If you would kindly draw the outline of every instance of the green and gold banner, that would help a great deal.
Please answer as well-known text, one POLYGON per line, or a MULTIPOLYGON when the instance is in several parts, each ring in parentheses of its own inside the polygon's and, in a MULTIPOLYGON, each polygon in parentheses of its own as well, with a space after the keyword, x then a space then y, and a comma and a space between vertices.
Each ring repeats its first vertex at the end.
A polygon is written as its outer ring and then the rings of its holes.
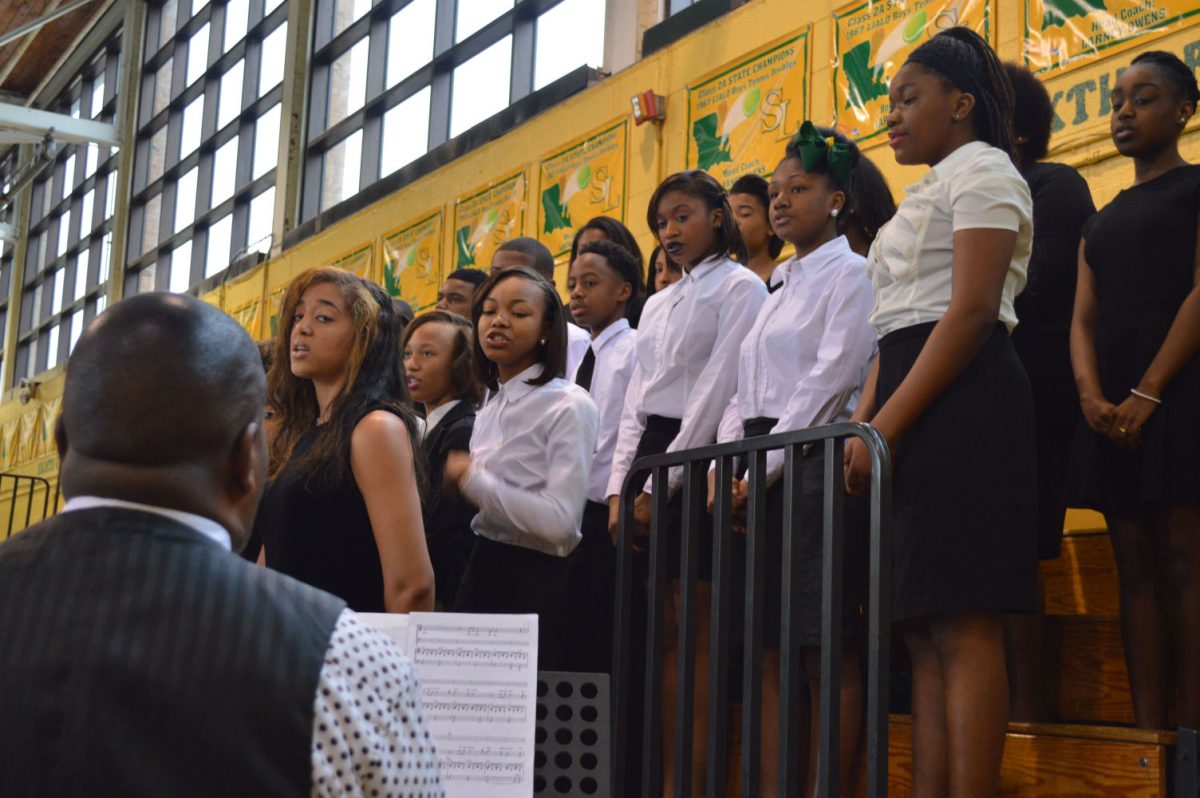
POLYGON ((452 269, 475 268, 486 271, 490 270, 492 256, 500 244, 522 234, 527 190, 527 170, 523 167, 491 183, 460 197, 455 201, 453 226, 455 252, 452 269))
POLYGON ((367 242, 358 246, 330 262, 330 266, 344 270, 368 280, 374 280, 375 276, 373 272, 374 258, 374 249, 373 242, 367 242))
POLYGON ((1195 0, 1024 0, 1025 28, 1024 53, 1027 66, 1038 75, 1051 70, 1066 70, 1089 63, 1102 56, 1119 53, 1193 23, 1200 13, 1200 4, 1195 0))
POLYGON ((835 113, 839 129, 862 145, 885 140, 886 118, 889 112, 888 89, 892 78, 916 47, 942 30, 956 26, 969 26, 990 41, 990 30, 993 25, 994 11, 989 0, 857 0, 834 12, 834 93, 835 113))
POLYGON ((594 217, 604 215, 624 221, 628 164, 628 120, 623 120, 579 138, 542 159, 539 168, 539 197, 537 223, 537 237, 556 257, 569 252, 576 228, 594 217))
MULTIPOLYGON (((1095 142, 1104 141, 1110 139, 1111 92, 1121 71, 1129 65, 1132 53, 1127 56, 1111 57, 1085 63, 1066 71, 1052 70, 1040 76, 1051 98, 1054 114, 1052 121, 1051 153, 1095 142)), ((1172 52, 1193 68, 1200 67, 1200 25, 1193 25, 1157 38, 1153 48, 1172 52)), ((1194 117, 1188 129, 1193 129, 1200 124, 1200 120, 1194 117)), ((1084 152, 1083 159, 1090 157, 1084 152)))
POLYGON ((445 214, 442 208, 385 234, 382 239, 383 285, 390 295, 407 302, 416 314, 435 306, 442 278, 440 266, 445 214))
POLYGON ((806 119, 808 106, 809 31, 807 27, 767 45, 749 56, 722 67, 688 86, 688 137, 686 167, 706 170, 727 187, 746 173, 769 175, 782 157, 788 140, 806 119))

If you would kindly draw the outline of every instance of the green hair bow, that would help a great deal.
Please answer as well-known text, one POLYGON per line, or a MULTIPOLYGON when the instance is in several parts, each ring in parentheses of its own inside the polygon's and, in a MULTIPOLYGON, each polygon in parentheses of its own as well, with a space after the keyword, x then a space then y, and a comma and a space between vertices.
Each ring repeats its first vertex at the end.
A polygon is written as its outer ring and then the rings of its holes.
POLYGON ((841 185, 845 185, 848 180, 852 164, 852 154, 851 145, 845 142, 840 142, 833 136, 823 137, 811 121, 805 121, 792 141, 792 146, 798 154, 806 171, 810 172, 823 163, 827 164, 829 171, 841 185))

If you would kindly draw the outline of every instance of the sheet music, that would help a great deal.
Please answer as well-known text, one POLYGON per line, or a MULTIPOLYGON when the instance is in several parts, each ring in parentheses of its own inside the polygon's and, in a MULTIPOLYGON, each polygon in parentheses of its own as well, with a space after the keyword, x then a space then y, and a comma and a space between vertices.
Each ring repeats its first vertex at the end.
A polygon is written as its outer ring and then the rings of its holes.
POLYGON ((525 798, 532 795, 537 665, 537 616, 445 613, 413 613, 409 616, 368 614, 361 616, 398 641, 412 660, 420 677, 423 710, 431 731, 437 741, 447 798, 525 798))

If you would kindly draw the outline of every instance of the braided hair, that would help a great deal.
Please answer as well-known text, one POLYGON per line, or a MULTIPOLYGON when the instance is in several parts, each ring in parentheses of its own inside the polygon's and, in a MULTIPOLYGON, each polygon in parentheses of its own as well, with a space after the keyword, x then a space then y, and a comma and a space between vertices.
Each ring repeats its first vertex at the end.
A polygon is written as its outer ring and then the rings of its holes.
POLYGON ((1166 51, 1156 50, 1142 53, 1132 60, 1132 64, 1146 63, 1155 66, 1164 77, 1174 86, 1182 100, 1192 103, 1194 112, 1200 100, 1200 92, 1194 72, 1180 59, 1175 55, 1166 51))
POLYGON ((976 132, 979 139, 1007 153, 1016 163, 1018 155, 1012 130, 1012 118, 1015 104, 1012 86, 996 53, 979 34, 967 27, 957 26, 942 31, 919 46, 906 60, 936 72, 946 85, 972 95, 976 101, 972 114, 976 132))

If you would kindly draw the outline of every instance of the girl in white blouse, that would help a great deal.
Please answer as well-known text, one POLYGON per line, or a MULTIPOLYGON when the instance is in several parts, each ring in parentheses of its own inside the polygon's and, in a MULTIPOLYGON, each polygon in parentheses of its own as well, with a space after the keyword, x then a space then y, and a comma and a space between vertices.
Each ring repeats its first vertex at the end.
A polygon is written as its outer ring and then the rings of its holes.
MULTIPOLYGON (((772 281, 778 287, 767 299, 739 350, 737 392, 725 410, 718 436, 720 442, 849 421, 875 350, 876 336, 868 321, 875 300, 863 257, 854 253, 841 228, 856 197, 859 150, 838 133, 805 122, 771 177, 768 190, 770 221, 775 234, 794 246, 796 255, 776 268, 772 281)), ((820 695, 823 449, 815 446, 800 458, 802 496, 797 496, 799 520, 793 532, 799 613, 791 618, 803 654, 812 704, 809 762, 816 764, 820 728, 816 697, 820 695)), ((777 770, 784 519, 783 450, 774 450, 766 458, 765 582, 763 589, 762 791, 773 791, 777 770)), ((847 789, 861 721, 862 687, 858 661, 856 625, 865 585, 867 505, 853 497, 845 503, 845 581, 841 687, 840 783, 847 789)), ((734 483, 734 517, 744 524, 748 483, 746 477, 734 483)), ((809 768, 807 793, 815 790, 816 768, 809 768)), ((710 472, 710 508, 715 494, 714 472, 710 472)), ((736 607, 741 607, 744 591, 734 589, 736 607)), ((733 573, 745 576, 745 564, 737 563, 733 573)), ((744 544, 734 549, 744 556, 744 544)))
POLYGON ((491 390, 491 397, 476 417, 469 454, 451 453, 446 462, 445 485, 456 485, 465 498, 480 509, 471 525, 478 539, 457 592, 455 610, 466 612, 535 613, 539 615, 539 670, 565 669, 568 617, 565 557, 577 546, 597 433, 597 408, 585 390, 563 379, 567 348, 566 321, 554 285, 526 267, 516 267, 493 275, 478 291, 473 307, 475 366, 479 380, 491 390))
MULTIPOLYGON (((651 198, 646 221, 671 260, 684 266, 684 277, 651 297, 644 307, 638 329, 636 366, 627 391, 608 488, 611 530, 616 530, 618 498, 630 467, 637 457, 713 444, 721 416, 736 388, 738 350, 768 293, 762 279, 729 258, 733 252, 744 256, 744 247, 724 189, 704 171, 694 170, 668 176, 651 198)), ((650 521, 650 490, 667 490, 674 494, 664 531, 668 536, 668 570, 673 577, 679 577, 682 469, 673 469, 666 485, 650 485, 642 474, 634 483, 639 491, 634 507, 638 530, 645 533, 650 521)), ((677 671, 677 614, 679 581, 667 600, 664 646, 664 744, 667 763, 673 759, 675 678, 677 671)), ((698 579, 696 685, 708 685, 709 586, 712 554, 711 529, 702 523, 698 579)), ((694 773, 700 780, 704 775, 708 702, 701 686, 695 700, 694 773)), ((671 766, 665 766, 664 794, 672 794, 671 766)))
MULTIPOLYGON (((1012 161, 1012 89, 994 51, 972 30, 958 27, 940 33, 917 48, 890 82, 889 140, 898 163, 933 167, 918 184, 909 187, 895 217, 881 230, 870 251, 868 265, 877 298, 871 321, 880 336, 879 352, 854 416, 881 431, 893 451, 893 620, 900 624, 913 662, 914 794, 993 795, 998 781, 1009 709, 1002 622, 1004 612, 1032 611, 1036 594, 1036 465, 1031 391, 1008 334, 1016 323, 1012 300, 1024 284, 1032 234, 1032 205, 1028 188, 1012 161)), ((855 440, 846 447, 846 489, 857 494, 869 487, 869 464, 863 444, 855 440)))

